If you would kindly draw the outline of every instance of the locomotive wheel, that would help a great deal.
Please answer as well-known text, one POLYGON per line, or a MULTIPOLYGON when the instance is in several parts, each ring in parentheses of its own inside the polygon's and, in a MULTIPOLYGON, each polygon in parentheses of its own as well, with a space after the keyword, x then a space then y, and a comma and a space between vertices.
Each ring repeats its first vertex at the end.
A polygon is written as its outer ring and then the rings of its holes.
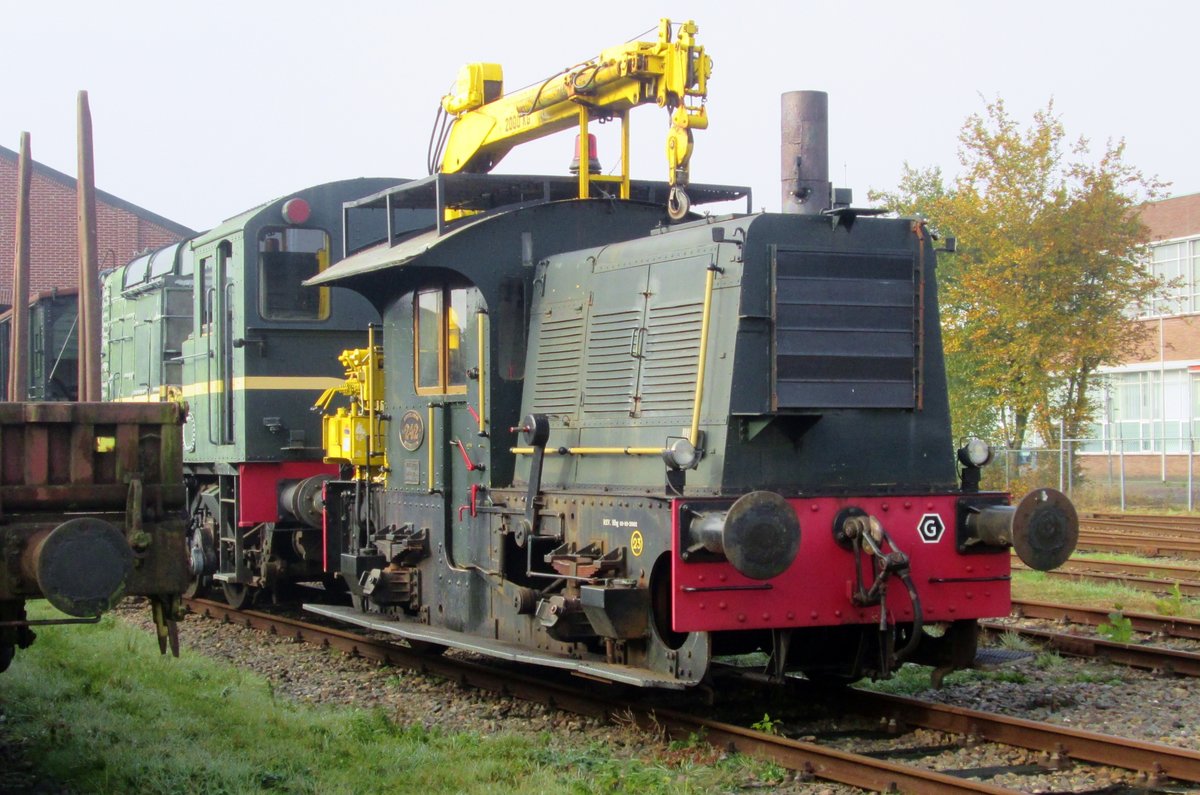
POLYGON ((222 586, 223 593, 226 601, 232 608, 240 610, 252 604, 257 593, 257 589, 247 585, 234 583, 224 582, 222 586))
POLYGON ((655 631, 666 647, 672 650, 678 650, 683 646, 688 637, 687 633, 674 632, 671 625, 671 605, 672 589, 669 557, 664 555, 654 564, 650 580, 651 602, 651 618, 655 631))
POLYGON ((202 597, 207 594, 212 584, 209 566, 215 564, 216 554, 213 542, 213 529, 209 523, 200 523, 194 517, 187 533, 187 541, 190 560, 189 569, 193 571, 192 578, 183 593, 184 598, 202 597), (196 571, 197 565, 202 570, 196 571))
POLYGON ((182 596, 187 599, 200 598, 206 596, 209 589, 210 583, 207 577, 195 577, 190 580, 188 585, 183 591, 182 596))

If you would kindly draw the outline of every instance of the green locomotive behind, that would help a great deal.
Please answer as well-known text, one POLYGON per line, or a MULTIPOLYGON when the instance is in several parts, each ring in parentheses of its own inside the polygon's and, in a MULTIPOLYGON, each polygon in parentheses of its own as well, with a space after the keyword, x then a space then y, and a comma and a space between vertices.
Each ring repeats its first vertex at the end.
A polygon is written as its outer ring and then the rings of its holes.
MULTIPOLYGON (((338 470, 322 462, 321 423, 310 407, 322 390, 339 381, 336 358, 341 350, 360 343, 363 329, 379 315, 364 297, 336 287, 303 285, 363 242, 343 234, 342 205, 401 183, 400 179, 362 178, 329 183, 298 191, 235 216, 206 232, 141 257, 109 274, 103 285, 102 397, 109 401, 185 401, 189 408, 182 445, 190 512, 189 544, 196 588, 219 583, 230 603, 244 606, 260 591, 320 577, 320 485, 338 470)), ((424 224, 429 214, 398 209, 373 215, 355 234, 376 236, 424 224)))

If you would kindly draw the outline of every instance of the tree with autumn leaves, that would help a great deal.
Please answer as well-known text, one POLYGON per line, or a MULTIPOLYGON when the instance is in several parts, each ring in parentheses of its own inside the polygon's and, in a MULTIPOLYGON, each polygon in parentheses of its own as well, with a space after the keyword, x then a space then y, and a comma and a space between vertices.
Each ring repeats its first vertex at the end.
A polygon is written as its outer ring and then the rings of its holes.
POLYGON ((955 433, 1001 439, 1012 449, 1025 445, 1033 432, 1045 443, 1056 445, 1063 431, 1071 439, 1085 433, 1095 408, 1089 389, 1099 367, 1118 363, 1145 343, 1148 329, 1133 320, 1138 308, 1161 294, 1164 286, 1141 265, 1149 236, 1136 211, 1140 203, 1158 196, 1164 186, 1124 161, 1124 142, 1108 143, 1096 158, 1084 138, 1068 145, 1064 127, 1051 102, 1023 130, 998 99, 967 119, 959 135, 961 174, 948 185, 939 170, 904 167, 899 187, 894 192, 872 192, 871 199, 902 214, 926 217, 935 233, 958 238, 958 253, 938 258, 942 325, 955 433))

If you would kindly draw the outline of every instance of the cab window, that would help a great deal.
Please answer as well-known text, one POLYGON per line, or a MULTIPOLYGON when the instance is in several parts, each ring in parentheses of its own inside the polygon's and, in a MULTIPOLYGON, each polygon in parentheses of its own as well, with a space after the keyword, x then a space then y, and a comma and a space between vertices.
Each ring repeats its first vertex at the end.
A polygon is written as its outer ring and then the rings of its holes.
POLYGON ((200 299, 200 327, 205 331, 210 327, 213 321, 214 305, 214 264, 212 256, 202 258, 200 262, 198 284, 200 299))
POLYGON ((466 392, 466 375, 467 367, 463 347, 465 337, 467 309, 467 290, 463 288, 439 287, 417 291, 414 300, 414 345, 415 381, 417 394, 461 394, 466 392))
POLYGON ((300 321, 326 320, 330 314, 329 287, 304 287, 303 282, 326 269, 329 264, 329 243, 327 234, 320 229, 268 228, 260 232, 258 244, 259 258, 260 314, 264 320, 300 321))

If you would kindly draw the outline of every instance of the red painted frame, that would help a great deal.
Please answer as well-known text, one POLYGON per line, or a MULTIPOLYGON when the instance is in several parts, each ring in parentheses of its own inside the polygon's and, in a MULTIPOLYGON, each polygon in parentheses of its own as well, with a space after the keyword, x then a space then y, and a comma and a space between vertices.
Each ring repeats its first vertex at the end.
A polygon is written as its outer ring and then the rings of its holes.
MULTIPOLYGON (((727 561, 685 562, 680 555, 680 507, 685 500, 672 501, 672 535, 673 629, 678 632, 736 630, 878 623, 879 607, 857 607, 850 601, 856 579, 854 553, 837 545, 832 532, 835 516, 845 508, 855 506, 878 518, 897 547, 910 557, 912 579, 920 598, 925 622, 1007 616, 1011 606, 1010 555, 1008 550, 965 555, 956 551, 957 495, 943 495, 789 499, 800 521, 801 543, 795 562, 781 575, 766 581, 753 580, 737 572, 727 561), (936 543, 924 541, 917 528, 926 514, 938 514, 945 529, 936 543)), ((914 619, 910 596, 898 579, 888 584, 886 604, 891 621, 905 622, 914 619)), ((863 567, 868 587, 871 581, 871 562, 864 560, 863 567)), ((701 502, 691 498, 685 502, 694 509, 701 502)))
POLYGON ((239 504, 238 527, 250 527, 261 523, 276 522, 281 520, 278 503, 279 482, 289 480, 298 480, 317 475, 326 474, 336 477, 338 473, 338 466, 315 461, 299 461, 295 462, 266 462, 244 463, 239 465, 239 504))

